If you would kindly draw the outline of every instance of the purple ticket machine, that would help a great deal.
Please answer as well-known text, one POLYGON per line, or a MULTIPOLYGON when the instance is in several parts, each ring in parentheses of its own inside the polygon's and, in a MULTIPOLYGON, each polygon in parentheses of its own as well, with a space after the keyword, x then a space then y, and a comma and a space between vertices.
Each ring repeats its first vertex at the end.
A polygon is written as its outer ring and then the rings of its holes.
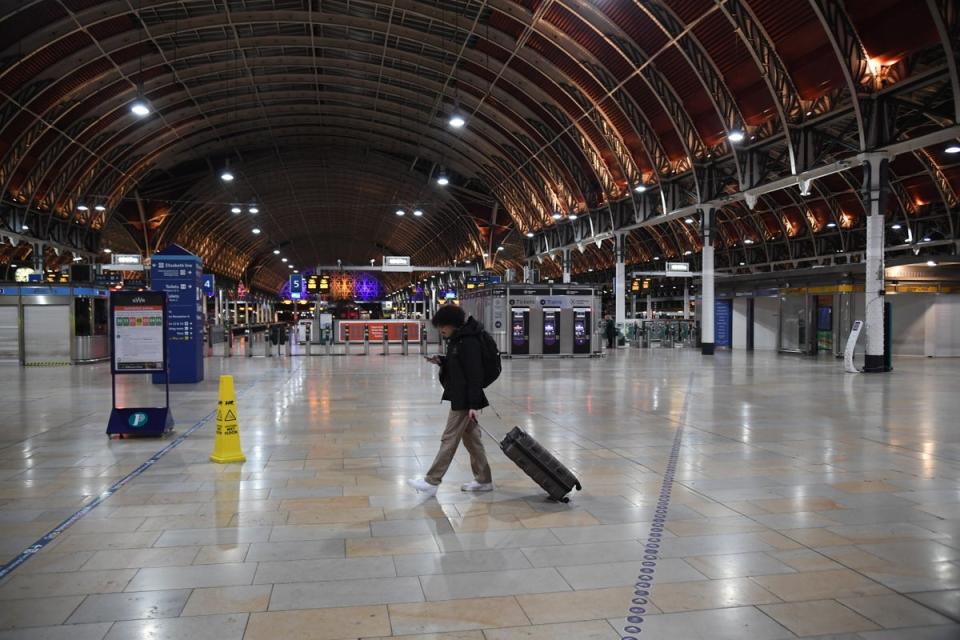
POLYGON ((591 309, 588 307, 575 307, 573 310, 573 354, 585 354, 589 355, 591 352, 591 309))
POLYGON ((559 331, 561 310, 558 308, 543 308, 543 327, 542 346, 544 355, 559 355, 560 351, 560 338, 559 331))
POLYGON ((513 307, 511 310, 511 355, 529 355, 530 342, 529 337, 530 311, 530 307, 513 307))

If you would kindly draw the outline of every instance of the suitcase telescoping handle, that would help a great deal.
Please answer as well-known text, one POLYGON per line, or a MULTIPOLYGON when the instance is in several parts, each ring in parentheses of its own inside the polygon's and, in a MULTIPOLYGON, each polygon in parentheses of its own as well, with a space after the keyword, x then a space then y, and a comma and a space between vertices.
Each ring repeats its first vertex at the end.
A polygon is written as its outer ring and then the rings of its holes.
POLYGON ((486 429, 478 422, 476 422, 477 426, 483 433, 496 442, 500 446, 500 440, 490 432, 486 429))

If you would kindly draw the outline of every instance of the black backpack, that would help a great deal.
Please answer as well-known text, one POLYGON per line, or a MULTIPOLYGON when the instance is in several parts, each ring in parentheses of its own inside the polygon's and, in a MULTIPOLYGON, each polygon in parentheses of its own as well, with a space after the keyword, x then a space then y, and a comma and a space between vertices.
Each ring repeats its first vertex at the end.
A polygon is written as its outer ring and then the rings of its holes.
POLYGON ((481 330, 478 336, 481 346, 481 357, 483 369, 483 387, 486 388, 495 381, 497 380, 501 373, 502 368, 500 352, 493 337, 485 330, 481 330))

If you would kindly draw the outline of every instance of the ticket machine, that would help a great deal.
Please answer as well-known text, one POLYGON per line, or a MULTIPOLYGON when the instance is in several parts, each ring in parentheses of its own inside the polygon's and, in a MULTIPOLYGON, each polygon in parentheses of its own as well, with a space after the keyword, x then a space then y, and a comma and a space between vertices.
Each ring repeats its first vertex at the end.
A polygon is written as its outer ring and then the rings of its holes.
POLYGON ((560 355, 560 329, 561 308, 544 308, 542 312, 543 313, 542 336, 542 349, 544 355, 560 355))
POLYGON ((529 334, 530 318, 530 307, 513 307, 511 310, 511 355, 529 355, 530 351, 530 338, 529 334))
POLYGON ((575 307, 573 310, 573 321, 572 325, 573 333, 573 354, 585 354, 589 355, 591 352, 591 336, 592 332, 591 317, 591 309, 588 307, 575 307))

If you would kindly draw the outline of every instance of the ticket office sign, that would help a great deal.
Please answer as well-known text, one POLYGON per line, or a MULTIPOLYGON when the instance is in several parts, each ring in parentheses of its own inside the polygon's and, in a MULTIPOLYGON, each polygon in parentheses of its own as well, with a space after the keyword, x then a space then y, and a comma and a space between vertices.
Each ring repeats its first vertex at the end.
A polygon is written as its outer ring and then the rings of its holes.
POLYGON ((112 292, 111 297, 111 335, 112 369, 113 373, 153 373, 167 371, 166 331, 166 295, 162 292, 112 292))

